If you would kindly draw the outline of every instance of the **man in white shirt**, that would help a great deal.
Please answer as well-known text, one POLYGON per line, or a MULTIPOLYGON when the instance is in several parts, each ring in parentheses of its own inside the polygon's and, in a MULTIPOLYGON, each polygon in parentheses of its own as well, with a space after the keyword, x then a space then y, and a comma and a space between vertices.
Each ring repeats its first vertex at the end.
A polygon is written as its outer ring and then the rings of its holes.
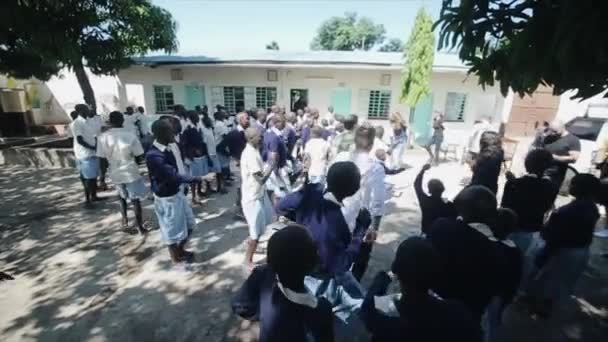
POLYGON ((272 205, 267 193, 265 184, 272 172, 272 168, 269 167, 265 168, 259 151, 261 140, 261 135, 258 129, 250 127, 245 130, 245 136, 247 140, 247 144, 241 155, 240 163, 241 173, 241 203, 244 215, 249 227, 249 238, 247 241, 247 248, 245 256, 245 265, 250 268, 253 268, 253 256, 256 250, 260 238, 264 233, 267 225, 271 223, 273 214, 272 205))
POLYGON ((122 113, 115 111, 110 113, 109 121, 112 128, 99 136, 97 146, 97 156, 108 159, 110 174, 110 178, 117 188, 119 196, 122 220, 122 226, 125 231, 128 227, 127 206, 127 200, 131 201, 134 207, 136 221, 138 232, 142 235, 146 233, 143 223, 141 200, 145 198, 146 194, 146 188, 142 177, 139 172, 139 168, 136 160, 143 160, 144 151, 140 142, 135 133, 130 130, 123 127, 124 119, 122 113))
POLYGON ((386 175, 384 168, 379 161, 370 155, 375 135, 375 129, 368 123, 364 123, 357 127, 354 133, 355 150, 352 152, 342 152, 336 156, 335 161, 351 161, 355 163, 361 172, 361 185, 359 191, 353 196, 344 199, 344 208, 343 212, 347 223, 352 231, 355 227, 357 218, 361 210, 367 210, 371 216, 372 220, 371 226, 366 234, 357 260, 353 266, 352 273, 359 281, 365 272, 371 253, 372 247, 376 237, 385 208, 386 195, 385 180, 386 175))
POLYGON ((310 183, 316 183, 324 185, 325 181, 325 177, 329 155, 329 145, 323 138, 323 129, 317 125, 311 128, 311 138, 307 143, 304 150, 304 156, 305 164, 308 168, 308 175, 310 183))
POLYGON ((77 166, 80 173, 80 177, 84 187, 85 197, 85 208, 90 209, 94 208, 92 202, 98 200, 97 195, 97 179, 100 167, 99 160, 96 155, 96 134, 95 127, 86 119, 90 117, 90 111, 87 105, 83 104, 77 104, 75 110, 78 114, 78 118, 71 123, 70 127, 74 138, 73 147, 77 166))
POLYGON ((467 145, 467 149, 468 157, 467 155, 468 162, 473 162, 476 158, 480 151, 480 140, 483 133, 490 131, 497 132, 494 128, 491 123, 491 119, 488 117, 484 117, 478 122, 473 125, 472 132, 468 139, 467 145))

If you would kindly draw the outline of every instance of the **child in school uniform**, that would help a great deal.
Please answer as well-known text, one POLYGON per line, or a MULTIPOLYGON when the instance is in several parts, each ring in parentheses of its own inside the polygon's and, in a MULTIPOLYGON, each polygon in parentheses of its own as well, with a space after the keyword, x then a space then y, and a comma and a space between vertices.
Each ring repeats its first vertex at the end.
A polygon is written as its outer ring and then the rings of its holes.
POLYGON ((307 278, 307 287, 318 296, 324 295, 336 308, 336 312, 340 312, 340 318, 346 320, 358 305, 363 296, 363 292, 358 282, 350 271, 351 267, 358 257, 365 233, 370 223, 369 213, 365 211, 357 218, 356 228, 351 232, 343 213, 344 207, 343 200, 357 192, 360 185, 360 173, 355 164, 349 161, 334 163, 327 172, 327 187, 326 192, 316 184, 306 184, 301 190, 289 194, 278 203, 276 207, 277 214, 284 216, 297 223, 307 227, 318 247, 320 260, 318 269, 311 277, 307 278))
MULTIPOLYGON (((193 111, 187 111, 187 126, 181 136, 181 143, 186 161, 189 165, 191 176, 202 178, 208 174, 208 166, 209 162, 208 157, 208 150, 203 138, 202 133, 198 127, 199 117, 197 113, 193 111)), ((196 196, 203 197, 206 195, 202 191, 202 183, 191 183, 192 201, 193 205, 200 204, 200 203, 196 196)))
POLYGON ((570 194, 575 198, 571 202, 555 210, 540 233, 545 245, 537 253, 536 261, 539 271, 531 282, 527 292, 531 311, 542 317, 547 317, 551 315, 554 305, 560 300, 573 293, 577 282, 587 265, 590 255, 590 247, 593 237, 593 232, 600 215, 596 204, 597 192, 601 184, 597 178, 589 174, 579 174, 572 178, 570 185, 570 194))
POLYGON ((99 159, 96 155, 96 147, 97 143, 96 138, 97 133, 94 126, 89 119, 91 110, 84 104, 77 104, 75 110, 79 116, 69 125, 74 138, 73 143, 74 154, 76 159, 76 163, 84 189, 85 197, 84 207, 87 209, 93 209, 93 202, 97 200, 97 178, 100 172, 100 163, 99 159))
POLYGON ((264 162, 268 164, 273 170, 268 183, 268 189, 272 194, 271 199, 275 203, 291 191, 291 186, 286 168, 287 164, 288 150, 284 139, 283 132, 286 126, 286 121, 284 115, 276 115, 272 117, 273 126, 264 133, 263 138, 262 158, 264 162))
POLYGON ((330 150, 329 152, 330 145, 322 138, 322 128, 319 126, 314 126, 311 131, 311 138, 306 145, 304 149, 304 156, 305 164, 308 164, 308 176, 311 183, 321 184, 323 186, 325 183, 325 177, 330 150))
POLYGON ((137 161, 143 159, 144 151, 142 146, 138 138, 134 132, 128 128, 123 127, 124 118, 121 112, 114 111, 109 114, 109 121, 112 128, 99 136, 97 144, 97 156, 108 159, 109 164, 110 178, 118 190, 122 221, 122 226, 123 230, 128 229, 127 204, 127 200, 131 201, 134 207, 136 221, 138 232, 143 235, 147 232, 143 225, 143 217, 141 204, 141 200, 145 198, 147 191, 142 177, 139 172, 137 161))
POLYGON ((314 269, 317 259, 317 251, 314 243, 306 229, 297 225, 290 225, 272 235, 268 243, 267 252, 267 258, 268 264, 256 267, 231 302, 233 312, 245 319, 259 321, 260 329, 258 342, 333 342, 332 312, 331 305, 325 299, 316 297, 305 288, 304 281, 305 276, 314 269))
POLYGON ((176 265, 193 259, 193 253, 186 251, 184 248, 196 224, 192 209, 188 203, 182 185, 201 181, 201 177, 193 177, 188 174, 183 163, 180 152, 175 143, 174 125, 169 120, 161 118, 153 124, 152 129, 155 139, 154 143, 146 153, 146 162, 149 173, 151 188, 154 194, 154 209, 159 223, 162 240, 168 247, 172 262, 176 265))
POLYGON ((215 137, 213 123, 207 114, 201 117, 201 122, 200 126, 202 136, 205 143, 207 147, 208 157, 208 171, 215 175, 216 182, 217 186, 215 192, 223 194, 227 194, 227 190, 223 187, 224 183, 223 179, 224 179, 221 169, 221 166, 217 151, 217 141, 215 137))
POLYGON ((427 237, 439 254, 442 262, 445 266, 440 279, 432 289, 440 296, 447 299, 456 299, 462 301, 473 314, 477 322, 481 322, 482 317, 492 299, 502 294, 503 270, 505 262, 504 254, 491 229, 491 225, 495 223, 497 212, 497 203, 495 195, 488 189, 482 186, 469 186, 461 191, 454 201, 459 218, 440 218, 434 221, 427 233, 427 237))
POLYGON ((431 164, 425 164, 415 179, 414 184, 414 188, 421 209, 422 217, 421 228, 423 234, 427 234, 434 221, 439 218, 456 218, 456 210, 452 202, 443 198, 442 195, 445 189, 443 183, 437 179, 430 179, 427 185, 430 195, 426 194, 422 187, 423 178, 425 173, 431 168, 431 164))
POLYGON ((220 163, 221 173, 225 182, 229 183, 233 180, 231 175, 230 166, 230 151, 227 145, 228 141, 226 138, 229 132, 225 123, 225 117, 224 113, 220 112, 214 112, 214 121, 213 123, 215 139, 217 143, 216 149, 219 162, 220 163))
POLYGON ((393 278, 386 272, 382 271, 377 274, 368 290, 362 305, 360 315, 371 336, 371 342, 423 341, 428 342, 459 341, 478 342, 482 340, 479 326, 468 309, 459 301, 442 299, 430 290, 436 283, 442 270, 440 257, 430 242, 420 237, 411 237, 402 242, 399 246, 392 267, 392 272, 401 285, 401 295, 386 295, 387 289, 393 278))

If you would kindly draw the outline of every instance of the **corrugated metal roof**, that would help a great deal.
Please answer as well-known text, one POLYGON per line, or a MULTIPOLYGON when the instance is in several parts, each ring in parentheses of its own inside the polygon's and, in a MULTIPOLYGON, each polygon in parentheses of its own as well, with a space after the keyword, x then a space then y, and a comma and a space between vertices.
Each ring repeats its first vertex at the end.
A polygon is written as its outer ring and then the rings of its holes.
MULTIPOLYGON (((276 51, 267 50, 262 52, 249 52, 245 53, 239 52, 203 55, 191 56, 166 55, 160 56, 150 56, 134 58, 136 64, 153 66, 158 65, 191 64, 320 64, 398 66, 402 65, 403 61, 402 53, 359 51, 308 51, 298 52, 276 51)), ((466 68, 456 54, 448 54, 435 52, 434 67, 461 69, 466 68)))

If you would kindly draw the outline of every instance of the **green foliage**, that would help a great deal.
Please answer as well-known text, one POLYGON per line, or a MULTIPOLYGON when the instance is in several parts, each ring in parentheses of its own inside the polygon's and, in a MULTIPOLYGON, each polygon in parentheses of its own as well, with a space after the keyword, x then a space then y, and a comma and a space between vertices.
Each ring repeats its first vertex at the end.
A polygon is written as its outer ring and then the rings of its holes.
POLYGON ((434 25, 440 27, 439 48, 459 48, 459 57, 469 65, 469 73, 476 74, 482 86, 492 86, 497 80, 504 95, 510 87, 521 96, 533 93, 540 84, 552 87, 555 96, 571 89, 579 89, 575 97, 588 98, 604 90, 608 85, 608 43, 606 39, 605 28, 608 21, 608 0, 589 0, 585 1, 565 0, 542 1, 534 0, 462 0, 455 3, 451 0, 444 0, 439 21, 434 25))
POLYGON ((177 47, 175 34, 176 25, 168 11, 153 5, 148 0, 4 0, 0 4, 0 73, 19 78, 35 77, 42 80, 47 80, 65 67, 72 68, 76 72, 87 103, 94 105, 94 97, 87 93, 88 78, 84 72, 83 63, 95 74, 114 74, 133 63, 130 57, 160 50, 167 52, 175 51, 177 47))
POLYGON ((266 45, 266 50, 280 50, 278 43, 276 41, 272 41, 272 42, 266 45))
POLYGON ((362 50, 369 50, 384 41, 385 29, 383 25, 375 25, 371 19, 364 17, 358 18, 356 13, 347 12, 343 17, 333 17, 323 22, 317 31, 317 34, 311 44, 311 50, 341 50, 345 51, 362 50))
POLYGON ((400 100, 412 108, 416 106, 420 100, 426 96, 430 92, 429 84, 434 57, 434 46, 433 21, 429 14, 422 7, 417 14, 411 34, 406 44, 404 52, 404 66, 402 72, 401 83, 402 81, 400 100))
POLYGON ((393 38, 379 48, 379 51, 384 52, 402 52, 404 49, 404 45, 402 41, 397 38, 393 38))

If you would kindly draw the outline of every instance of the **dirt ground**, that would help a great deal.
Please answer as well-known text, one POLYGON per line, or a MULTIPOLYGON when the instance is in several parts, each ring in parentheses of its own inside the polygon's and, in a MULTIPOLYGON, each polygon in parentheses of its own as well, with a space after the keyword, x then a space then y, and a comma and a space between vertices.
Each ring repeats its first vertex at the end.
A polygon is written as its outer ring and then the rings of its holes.
MULTIPOLYGON (((246 275, 240 265, 244 250, 243 242, 247 234, 246 225, 233 217, 235 190, 228 194, 209 198, 202 207, 194 208, 198 226, 190 246, 197 256, 191 272, 180 272, 171 269, 167 252, 160 242, 158 230, 153 230, 145 239, 120 232, 120 218, 114 192, 102 193, 112 198, 102 203, 92 212, 81 208, 81 187, 75 171, 70 169, 44 170, 1 167, 0 175, 0 269, 13 275, 15 280, 0 282, 0 341, 256 341, 256 325, 240 319, 231 314, 229 303, 232 294, 240 286, 246 275)), ((498 341, 603 341, 608 341, 608 260, 599 256, 601 252, 608 252, 608 242, 595 239, 591 263, 574 297, 564 303, 553 318, 543 321, 535 321, 512 310, 508 311, 498 341)), ((388 268, 399 242, 419 231, 420 216, 412 187, 414 176, 425 158, 423 154, 413 152, 410 161, 414 168, 388 180, 393 184, 393 196, 387 203, 387 213, 363 284, 367 285, 377 270, 388 268)), ((430 170, 430 177, 443 178, 447 188, 446 196, 450 197, 459 192, 461 179, 468 174, 465 168, 453 162, 430 170)), ((156 223, 151 201, 145 201, 144 215, 155 227, 156 223)), ((263 247, 255 257, 263 260, 265 251, 263 247)))

